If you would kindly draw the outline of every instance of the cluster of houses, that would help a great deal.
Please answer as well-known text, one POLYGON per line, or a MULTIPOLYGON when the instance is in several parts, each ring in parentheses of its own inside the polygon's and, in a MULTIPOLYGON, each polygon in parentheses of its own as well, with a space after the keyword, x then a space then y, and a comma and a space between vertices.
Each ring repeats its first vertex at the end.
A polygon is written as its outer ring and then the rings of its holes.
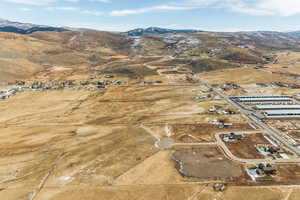
POLYGON ((219 88, 223 90, 223 91, 227 91, 240 89, 240 86, 234 83, 230 82, 226 83, 225 83, 219 86, 219 88))
POLYGON ((239 141, 243 139, 243 136, 241 134, 237 134, 232 132, 233 133, 231 133, 227 135, 222 135, 221 138, 222 138, 224 142, 235 142, 239 141))
POLYGON ((123 81, 117 80, 99 80, 97 81, 81 81, 79 82, 71 81, 30 81, 26 82, 22 81, 17 81, 16 84, 19 88, 25 89, 40 90, 54 90, 67 88, 80 89, 86 89, 101 88, 105 88, 105 86, 112 85, 124 85, 123 81))
POLYGON ((227 109, 225 109, 221 106, 215 105, 211 107, 208 111, 210 113, 216 113, 220 114, 229 115, 235 114, 235 112, 231 110, 227 109))
POLYGON ((288 159, 289 157, 284 150, 283 151, 280 147, 272 145, 257 145, 256 147, 259 152, 263 155, 265 156, 269 156, 273 158, 274 159, 279 159, 281 158, 288 159))
POLYGON ((257 146, 257 149, 261 152, 263 153, 261 154, 268 155, 273 154, 271 155, 278 154, 280 152, 280 148, 272 145, 271 146, 267 145, 261 145, 257 146))
POLYGON ((228 123, 222 120, 212 120, 210 123, 217 126, 217 127, 221 129, 226 128, 234 125, 232 123, 228 123))
POLYGON ((0 91, 0 99, 7 99, 11 97, 11 96, 16 94, 17 92, 17 90, 13 89, 7 89, 9 90, 4 90, 0 91))
POLYGON ((7 89, 0 91, 0 99, 7 99, 16 94, 19 92, 26 91, 34 91, 39 90, 37 91, 56 90, 60 90, 68 88, 73 89, 86 89, 88 90, 98 88, 98 89, 103 88, 104 88, 108 85, 122 85, 123 83, 122 81, 106 80, 105 81, 101 80, 97 82, 83 81, 78 82, 70 81, 22 81, 18 81, 13 85, 7 86, 11 89, 7 89))
POLYGON ((267 176, 276 175, 277 171, 272 165, 268 163, 268 164, 261 163, 257 166, 256 171, 257 175, 261 176, 265 176, 263 175, 267 176))
MULTIPOLYGON (((16 85, 15 87, 22 90, 51 90, 68 88, 72 88, 78 86, 72 81, 33 81, 26 81, 28 82, 22 81, 16 81, 16 85)), ((82 81, 79 85, 83 86, 85 85, 82 81)))
POLYGON ((277 170, 269 163, 261 163, 257 165, 257 166, 249 168, 248 171, 248 173, 253 181, 258 181, 256 180, 263 181, 271 181, 276 174, 277 174, 277 170))
POLYGON ((90 84, 92 87, 96 85, 97 88, 105 88, 105 86, 114 86, 125 85, 126 83, 120 80, 99 80, 96 84, 93 82, 90 83, 90 84))

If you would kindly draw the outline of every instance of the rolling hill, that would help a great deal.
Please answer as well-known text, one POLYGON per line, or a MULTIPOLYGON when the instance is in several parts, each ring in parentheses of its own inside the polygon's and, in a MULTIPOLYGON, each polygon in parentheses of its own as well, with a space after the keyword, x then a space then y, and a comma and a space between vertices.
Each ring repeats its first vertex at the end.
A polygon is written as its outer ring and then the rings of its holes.
MULTIPOLYGON (((171 66, 175 68, 186 70, 190 70, 195 73, 203 72, 226 68, 237 67, 245 65, 262 65, 274 62, 276 59, 273 54, 277 51, 300 51, 300 41, 296 34, 276 32, 210 32, 191 30, 175 30, 158 28, 138 29, 127 32, 127 34, 121 33, 114 33, 90 30, 65 30, 42 26, 1 20, 0 23, 0 28, 7 29, 0 34, 0 43, 1 47, 0 52, 0 81, 12 81, 16 79, 30 78, 41 72, 46 71, 47 73, 53 69, 70 69, 74 71, 69 73, 73 75, 79 72, 87 74, 95 71, 96 69, 104 72, 117 72, 126 76, 130 73, 135 73, 134 77, 139 77, 137 73, 144 74, 148 74, 148 69, 144 66, 146 60, 151 58, 157 67, 171 66), (121 58, 126 58, 121 63, 116 61, 121 58), (9 26, 15 27, 15 29, 8 29, 9 26), (112 65, 108 65, 112 62, 116 62, 112 65)), ((57 74, 55 78, 60 78, 57 74)))

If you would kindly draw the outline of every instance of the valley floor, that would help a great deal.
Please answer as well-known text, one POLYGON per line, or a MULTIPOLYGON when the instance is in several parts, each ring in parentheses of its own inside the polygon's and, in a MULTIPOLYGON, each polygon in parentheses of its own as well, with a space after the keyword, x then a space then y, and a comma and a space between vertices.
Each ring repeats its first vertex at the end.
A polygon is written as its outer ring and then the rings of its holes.
MULTIPOLYGON (((270 183, 254 183, 245 172, 245 166, 230 159, 217 147, 210 144, 216 142, 215 135, 223 130, 212 124, 212 120, 221 120, 235 125, 225 131, 253 131, 254 129, 243 116, 221 97, 211 92, 207 93, 205 85, 198 81, 199 77, 212 84, 222 84, 226 82, 237 82, 243 89, 228 91, 231 95, 259 94, 267 90, 270 95, 285 94, 296 96, 300 89, 272 88, 261 88, 255 83, 280 81, 290 83, 299 82, 279 74, 272 75, 268 70, 276 70, 278 66, 272 65, 266 72, 250 67, 218 71, 195 75, 195 80, 188 83, 167 75, 161 74, 152 78, 160 78, 168 83, 154 85, 134 84, 115 86, 94 90, 72 89, 41 91, 26 91, 4 100, 0 100, 0 199, 11 200, 100 200, 141 199, 176 200, 298 200, 300 195, 300 185, 287 184, 286 180, 280 180, 270 183), (198 177, 184 177, 174 160, 174 155, 188 163, 195 157, 200 160, 190 165, 191 172, 198 177), (207 112, 215 104, 236 112, 231 115, 207 112), (228 188, 223 192, 218 192, 213 189, 214 183, 228 183, 228 188), (205 177, 214 170, 213 178, 205 177), (179 144, 170 147, 167 144, 179 144)), ((295 179, 299 180, 300 172, 295 179)))

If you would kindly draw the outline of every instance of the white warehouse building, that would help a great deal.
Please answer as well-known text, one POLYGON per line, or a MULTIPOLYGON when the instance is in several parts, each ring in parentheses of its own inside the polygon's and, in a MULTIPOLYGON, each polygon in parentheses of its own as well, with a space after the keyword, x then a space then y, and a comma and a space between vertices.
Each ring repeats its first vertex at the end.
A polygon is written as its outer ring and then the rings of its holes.
POLYGON ((300 109, 298 110, 271 110, 263 112, 264 116, 267 118, 300 118, 300 109))
POLYGON ((289 102, 294 100, 291 97, 287 96, 239 96, 235 97, 231 97, 240 102, 273 102, 282 101, 289 102))
POLYGON ((256 105, 255 108, 257 110, 300 110, 300 105, 298 104, 296 105, 256 105))

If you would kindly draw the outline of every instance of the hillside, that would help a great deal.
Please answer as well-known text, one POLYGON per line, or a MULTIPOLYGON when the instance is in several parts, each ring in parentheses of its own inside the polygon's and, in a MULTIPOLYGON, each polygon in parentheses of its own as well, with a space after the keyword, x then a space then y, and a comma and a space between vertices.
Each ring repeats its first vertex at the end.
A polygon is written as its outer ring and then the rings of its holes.
POLYGON ((91 31, 75 32, 68 31, 66 32, 38 32, 28 35, 22 35, 11 33, 0 33, 0 44, 2 48, 0 50, 0 70, 1 74, 0 79, 2 81, 10 81, 16 79, 32 77, 35 73, 57 67, 64 68, 68 68, 76 71, 78 69, 98 65, 101 56, 110 56, 122 54, 128 54, 124 37, 115 34, 91 31))
MULTIPOLYGON (((94 73, 116 72, 117 69, 118 74, 127 77, 129 73, 134 73, 134 77, 141 77, 135 73, 147 74, 148 68, 145 60, 151 58, 152 65, 155 64, 158 71, 163 69, 164 73, 174 73, 174 71, 189 71, 196 73, 211 71, 221 69, 239 67, 245 65, 263 65, 277 61, 274 53, 277 51, 287 50, 296 51, 300 50, 300 40, 295 36, 286 33, 274 32, 241 32, 231 33, 199 32, 191 30, 173 32, 172 30, 166 29, 152 29, 148 29, 162 34, 144 34, 137 36, 89 30, 73 31, 39 31, 28 34, 0 33, 0 73, 1 71, 0 81, 13 81, 17 79, 32 78, 34 75, 42 73, 44 78, 54 76, 58 79, 77 76, 85 77, 94 73), (56 69, 65 69, 58 73, 56 69), (69 73, 64 73, 66 69, 69 73)), ((24 29, 32 28, 32 24, 21 24, 20 27, 24 29)))

